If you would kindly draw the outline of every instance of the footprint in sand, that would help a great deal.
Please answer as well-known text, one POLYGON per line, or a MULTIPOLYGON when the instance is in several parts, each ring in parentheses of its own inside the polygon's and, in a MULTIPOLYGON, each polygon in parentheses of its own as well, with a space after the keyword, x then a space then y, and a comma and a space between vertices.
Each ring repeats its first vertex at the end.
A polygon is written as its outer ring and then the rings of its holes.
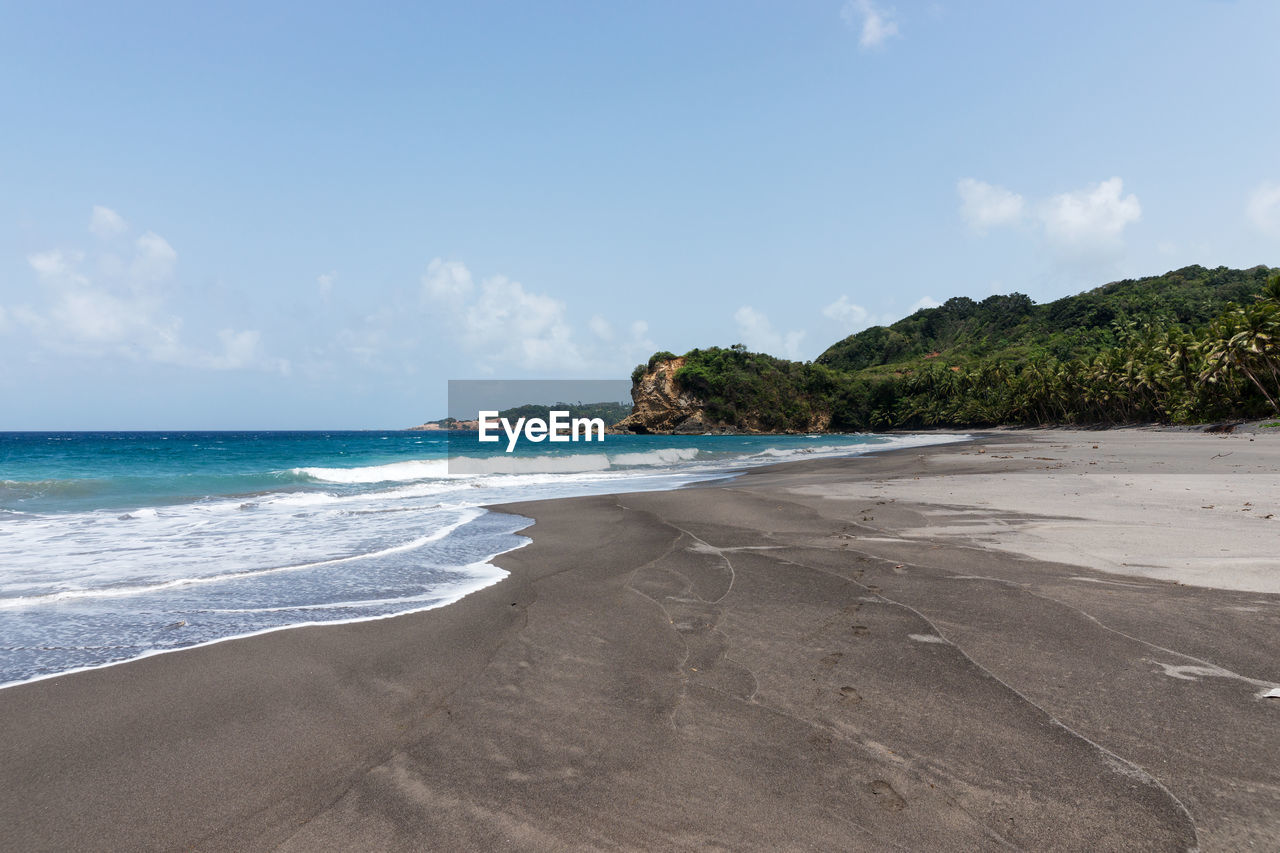
POLYGON ((841 698, 846 700, 852 703, 856 703, 862 701, 862 697, 858 693, 852 686, 842 686, 839 691, 841 698))
POLYGON ((882 780, 874 780, 867 785, 872 794, 877 798, 877 802, 884 808, 893 811, 898 811, 906 808, 906 802, 896 791, 889 782, 882 780))
POLYGON ((844 656, 842 652, 832 652, 822 658, 820 662, 824 665, 829 666, 835 666, 844 656))
POLYGON ((856 636, 864 636, 869 634, 869 630, 868 626, 855 624, 851 626, 850 631, 856 636))

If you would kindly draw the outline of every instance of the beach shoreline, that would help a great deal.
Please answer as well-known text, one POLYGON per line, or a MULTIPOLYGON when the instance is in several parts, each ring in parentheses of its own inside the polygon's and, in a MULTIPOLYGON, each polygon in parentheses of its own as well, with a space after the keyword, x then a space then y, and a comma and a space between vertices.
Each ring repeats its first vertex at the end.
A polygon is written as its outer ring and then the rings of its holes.
POLYGON ((1226 849, 1280 839, 1280 776, 1263 758, 1280 750, 1275 724, 1280 701, 1258 697, 1280 681, 1276 640, 1280 609, 1273 547, 1280 440, 1268 436, 1128 431, 999 431, 966 443, 764 466, 724 481, 670 491, 537 501, 493 507, 532 519, 529 545, 494 559, 510 575, 445 607, 368 623, 294 628, 1 689, 0 838, 12 849, 405 849, 488 846, 760 849, 925 848, 945 837, 961 847, 1023 846, 1073 849, 1226 849))
MULTIPOLYGON (((293 466, 278 457, 264 461, 305 479, 278 491, 222 494, 150 506, 144 490, 114 496, 120 507, 73 508, 45 505, 21 516, 5 537, 14 552, 0 601, 0 621, 14 628, 0 654, 0 689, 279 630, 381 619, 445 606, 506 574, 491 560, 529 540, 514 534, 528 522, 485 509, 493 503, 629 491, 667 490, 694 483, 720 481, 770 460, 829 457, 964 440, 967 436, 944 433, 927 436, 832 435, 827 442, 770 442, 753 449, 737 441, 728 449, 690 437, 671 446, 625 443, 590 456, 572 456, 567 470, 552 456, 494 456, 456 460, 484 464, 481 471, 440 478, 444 458, 398 459, 385 464, 348 464, 349 447, 338 445, 342 467, 293 466), (285 580, 314 572, 301 583, 254 590, 253 582, 285 580), (403 586, 389 556, 404 553, 403 586), (346 565, 346 571, 329 576, 325 568, 346 565), (296 532, 305 526, 312 532, 300 542, 296 532)), ((31 450, 38 455, 48 437, 40 434, 31 450)), ((41 486, 42 482, 7 481, 0 485, 41 486)), ((423 452, 417 441, 399 451, 423 452)), ((95 465, 91 452, 77 464, 95 465)), ((159 476, 160 489, 176 478, 159 476)))

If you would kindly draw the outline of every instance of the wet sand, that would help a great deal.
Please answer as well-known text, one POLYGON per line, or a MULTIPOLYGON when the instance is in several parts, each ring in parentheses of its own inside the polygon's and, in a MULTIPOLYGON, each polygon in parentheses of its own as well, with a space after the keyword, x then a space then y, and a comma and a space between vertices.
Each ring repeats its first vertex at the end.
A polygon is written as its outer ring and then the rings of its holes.
POLYGON ((1280 701, 1260 695, 1280 682, 1279 519, 1278 438, 1115 431, 1006 433, 973 444, 771 466, 726 483, 674 491, 524 503, 501 508, 533 519, 531 545, 498 558, 511 577, 440 610, 369 623, 277 632, 0 690, 0 847, 7 849, 387 850, 454 849, 936 849, 1219 850, 1280 849, 1280 701))

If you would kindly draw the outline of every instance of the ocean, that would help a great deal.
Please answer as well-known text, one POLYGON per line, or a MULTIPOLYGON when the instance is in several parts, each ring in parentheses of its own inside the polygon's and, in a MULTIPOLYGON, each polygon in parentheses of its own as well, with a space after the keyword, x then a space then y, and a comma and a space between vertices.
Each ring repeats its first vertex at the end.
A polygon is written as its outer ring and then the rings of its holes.
POLYGON ((483 510, 485 503, 669 488, 727 476, 745 467, 802 458, 834 456, 957 440, 947 436, 608 436, 605 442, 553 446, 522 442, 514 455, 454 432, 452 466, 444 432, 210 432, 0 433, 0 686, 287 627, 382 618, 448 604, 505 576, 489 560, 528 541, 516 533, 528 520, 483 510))

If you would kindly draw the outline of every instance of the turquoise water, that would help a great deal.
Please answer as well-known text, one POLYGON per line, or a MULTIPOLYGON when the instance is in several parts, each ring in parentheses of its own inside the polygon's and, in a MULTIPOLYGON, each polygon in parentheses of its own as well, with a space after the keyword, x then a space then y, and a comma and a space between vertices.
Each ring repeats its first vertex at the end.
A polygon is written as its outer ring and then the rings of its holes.
POLYGON ((238 636, 299 625, 380 618, 446 604, 505 575, 488 560, 525 542, 516 532, 526 521, 482 510, 484 503, 675 487, 754 465, 949 440, 944 436, 608 436, 604 443, 521 444, 513 455, 500 444, 479 444, 472 434, 375 432, 0 433, 0 686, 238 636))

